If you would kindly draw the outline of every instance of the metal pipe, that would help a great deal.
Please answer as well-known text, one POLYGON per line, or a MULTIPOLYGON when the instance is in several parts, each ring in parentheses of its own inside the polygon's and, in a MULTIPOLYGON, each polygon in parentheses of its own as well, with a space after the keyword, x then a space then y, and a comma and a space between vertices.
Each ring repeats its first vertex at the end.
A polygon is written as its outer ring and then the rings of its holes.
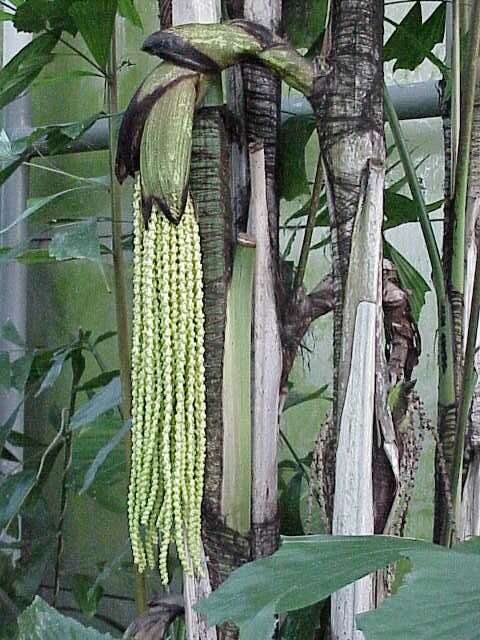
MULTIPOLYGON (((389 85, 389 92, 400 120, 406 120, 436 117, 441 115, 440 103, 441 93, 439 81, 428 81, 405 85, 389 85)), ((98 121, 77 140, 71 144, 64 153, 75 153, 104 150, 108 149, 108 122, 105 117, 98 121)), ((282 116, 285 121, 290 115, 305 115, 312 112, 310 105, 306 99, 299 95, 293 94, 282 100, 282 116)), ((37 152, 41 155, 48 155, 48 150, 45 145, 40 145, 37 152)), ((28 128, 23 135, 28 135, 28 128)))
MULTIPOLYGON (((392 84, 388 87, 388 91, 400 120, 422 119, 441 116, 441 90, 439 81, 426 81, 403 85, 392 84)), ((311 108, 307 100, 298 94, 289 96, 282 101, 282 111, 284 119, 290 115, 304 115, 312 112, 311 108)))

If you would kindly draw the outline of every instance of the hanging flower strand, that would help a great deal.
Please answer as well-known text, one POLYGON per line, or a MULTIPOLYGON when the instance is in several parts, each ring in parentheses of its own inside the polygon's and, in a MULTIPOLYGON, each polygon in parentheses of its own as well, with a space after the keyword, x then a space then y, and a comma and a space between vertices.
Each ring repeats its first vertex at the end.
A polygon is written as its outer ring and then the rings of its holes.
POLYGON ((192 146, 192 132, 195 107, 204 95, 210 76, 241 60, 254 58, 271 68, 291 86, 311 97, 315 78, 312 65, 287 44, 263 27, 243 19, 219 25, 185 25, 153 34, 144 42, 143 50, 166 60, 150 73, 133 97, 125 113, 119 133, 116 173, 120 183, 129 175, 136 179, 134 195, 134 294, 132 360, 132 463, 128 502, 128 517, 134 561, 141 572, 158 564, 162 581, 168 583, 167 561, 170 544, 174 541, 182 568, 188 573, 201 567, 201 514, 206 446, 203 282, 199 228, 188 186, 192 146))
POLYGON ((175 542, 179 559, 186 573, 200 566, 201 507, 205 448, 205 388, 204 377, 202 269, 198 228, 191 199, 187 204, 185 212, 178 225, 171 224, 154 205, 147 227, 143 219, 139 183, 137 183, 134 202, 134 329, 132 351, 132 388, 133 392, 132 465, 129 493, 129 524, 134 560, 140 571, 156 566, 155 549, 159 546, 158 563, 163 583, 168 582, 167 558, 170 542, 175 542))

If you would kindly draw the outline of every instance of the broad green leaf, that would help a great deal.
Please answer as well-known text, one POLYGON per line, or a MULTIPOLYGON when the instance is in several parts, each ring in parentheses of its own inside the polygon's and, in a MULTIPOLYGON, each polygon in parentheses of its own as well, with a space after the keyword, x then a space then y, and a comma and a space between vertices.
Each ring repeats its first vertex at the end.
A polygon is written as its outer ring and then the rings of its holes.
POLYGON ((131 421, 129 420, 120 427, 111 440, 106 443, 99 451, 85 475, 84 482, 79 494, 85 493, 90 488, 94 481, 99 470, 104 464, 109 456, 124 439, 130 430, 131 426, 131 421))
POLYGON ((289 41, 294 47, 301 48, 310 48, 320 35, 325 30, 325 26, 328 4, 327 0, 284 0, 283 5, 283 21, 289 41))
POLYGON ((51 34, 42 34, 26 46, 0 70, 0 110, 25 91, 42 70, 44 66, 52 60, 53 56, 52 52, 58 40, 56 36, 51 34))
POLYGON ((117 0, 85 0, 78 2, 74 2, 70 9, 70 14, 87 45, 95 60, 102 69, 106 68, 109 55, 112 36, 117 9, 117 0))
POLYGON ((103 595, 104 591, 101 585, 95 585, 95 578, 84 574, 74 574, 72 577, 72 585, 73 595, 79 607, 84 614, 92 618, 96 614, 99 603, 103 595))
POLYGON ((283 123, 280 130, 279 145, 279 195, 287 200, 291 200, 298 196, 309 193, 310 189, 306 174, 305 155, 306 146, 315 129, 315 119, 313 115, 292 116, 283 123))
MULTIPOLYGON (((417 222, 419 218, 419 205, 415 200, 404 195, 397 193, 391 188, 384 191, 384 214, 385 216, 384 229, 390 229, 405 223, 417 222)), ((444 199, 428 204, 426 208, 428 213, 435 211, 443 205, 444 199)))
POLYGON ((366 640, 403 640, 407 639, 424 640, 473 640, 479 637, 480 621, 480 554, 462 553, 462 545, 457 545, 451 553, 438 553, 429 549, 412 551, 407 555, 414 566, 396 595, 387 599, 380 605, 379 609, 357 617, 357 625, 364 633, 366 640))
POLYGON ((87 259, 95 263, 99 268, 105 280, 107 286, 107 290, 109 290, 108 284, 104 270, 103 265, 100 248, 100 243, 97 230, 97 221, 94 217, 77 223, 73 223, 63 226, 60 230, 55 232, 49 246, 49 251, 50 255, 58 260, 77 259, 87 259))
POLYGON ((431 289, 419 272, 413 267, 407 259, 390 244, 384 240, 384 255, 394 263, 401 286, 408 293, 410 308, 414 321, 418 324, 421 312, 424 305, 426 295, 431 289))
POLYGON ((74 430, 79 428, 92 422, 101 415, 118 406, 121 402, 121 390, 120 377, 115 378, 93 397, 82 405, 76 412, 72 418, 70 424, 70 428, 74 430))
POLYGON ((0 333, 0 337, 15 345, 20 347, 24 347, 25 343, 23 339, 18 332, 14 324, 11 319, 8 319, 1 328, 0 333))
POLYGON ((19 617, 18 621, 19 635, 18 640, 114 640, 110 634, 102 633, 90 628, 82 626, 79 622, 70 618, 63 616, 57 611, 49 606, 38 595, 34 601, 19 617))
POLYGON ((2 10, 0 10, 0 21, 10 21, 13 19, 14 15, 13 13, 2 10))
POLYGON ((0 531, 5 528, 20 510, 25 500, 35 485, 36 481, 36 473, 31 470, 25 470, 18 473, 8 475, 0 485, 0 531))
POLYGON ((426 58, 433 59, 432 51, 435 45, 443 41, 445 26, 446 4, 442 1, 424 24, 422 20, 421 1, 417 1, 396 28, 384 47, 384 62, 396 59, 394 70, 401 69, 415 70, 426 58))
POLYGON ((332 593, 358 579, 403 557, 408 557, 409 552, 419 549, 431 549, 436 553, 444 553, 445 549, 422 541, 382 536, 329 536, 315 535, 303 537, 285 538, 280 548, 273 556, 247 564, 238 569, 213 593, 197 605, 196 610, 207 616, 209 625, 220 624, 229 619, 240 627, 240 640, 270 640, 271 636, 266 634, 248 635, 247 629, 267 629, 274 615, 303 608, 324 600, 332 593))
POLYGON ((299 392, 294 389, 290 390, 287 396, 284 406, 284 412, 288 409, 306 402, 313 400, 323 398, 321 399, 329 400, 329 398, 325 395, 329 385, 324 385, 314 392, 304 393, 299 392))
POLYGON ((28 219, 44 207, 59 198, 76 191, 88 189, 92 187, 75 187, 44 197, 33 198, 29 200, 27 208, 17 219, 4 228, 0 230, 0 234, 6 233, 17 224, 28 219))
POLYGON ((36 33, 49 29, 58 33, 66 31, 73 35, 78 31, 72 18, 68 12, 70 6, 74 0, 27 0, 20 5, 15 15, 14 23, 17 30, 36 33))
POLYGON ((134 0, 118 0, 118 8, 119 14, 135 26, 141 29, 143 29, 142 21, 138 12, 134 4, 134 0))

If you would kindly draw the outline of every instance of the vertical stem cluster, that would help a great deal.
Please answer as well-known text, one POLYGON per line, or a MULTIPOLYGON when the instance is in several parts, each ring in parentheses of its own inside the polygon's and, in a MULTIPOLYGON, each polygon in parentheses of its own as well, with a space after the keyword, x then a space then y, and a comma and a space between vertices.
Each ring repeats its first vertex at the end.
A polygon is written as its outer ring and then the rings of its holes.
MULTIPOLYGON (((439 406, 443 410, 439 426, 451 486, 453 491, 454 511, 457 518, 460 512, 461 494, 461 478, 463 471, 463 456, 466 426, 473 394, 472 376, 474 353, 474 340, 472 332, 478 319, 473 313, 464 318, 464 296, 466 273, 466 231, 471 225, 468 219, 468 193, 471 158, 471 146, 478 58, 480 47, 480 6, 475 2, 471 11, 468 38, 468 49, 463 68, 458 74, 461 86, 461 106, 452 123, 452 131, 459 130, 458 153, 451 169, 454 173, 453 196, 445 234, 445 272, 452 315, 452 337, 455 347, 455 372, 453 402, 446 403, 442 388, 445 374, 440 368, 439 406), (467 343, 467 350, 464 354, 464 335, 467 330, 470 337, 467 343)), ((440 491, 436 494, 435 538, 447 546, 453 543, 455 528, 451 518, 445 516, 445 501, 440 491)), ((459 31, 465 32, 467 10, 461 15, 457 9, 454 47, 459 37, 459 31)))
POLYGON ((204 329, 202 269, 198 227, 191 199, 179 224, 172 224, 154 208, 146 226, 143 220, 141 186, 137 181, 134 200, 134 331, 132 357, 133 417, 133 450, 128 512, 134 560, 140 572, 156 564, 155 549, 159 545, 158 560, 162 582, 168 583, 167 559, 170 542, 175 541, 178 555, 185 572, 191 573, 191 562, 198 570, 201 556, 201 506, 203 491, 203 474, 206 444, 205 435, 204 329))

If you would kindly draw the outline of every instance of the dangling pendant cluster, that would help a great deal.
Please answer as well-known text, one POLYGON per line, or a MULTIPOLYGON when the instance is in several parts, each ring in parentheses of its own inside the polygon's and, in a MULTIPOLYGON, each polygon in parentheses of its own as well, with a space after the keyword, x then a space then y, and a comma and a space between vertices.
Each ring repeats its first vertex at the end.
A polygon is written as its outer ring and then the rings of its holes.
POLYGON ((170 542, 175 542, 179 559, 185 572, 191 574, 193 569, 200 570, 201 544, 201 509, 206 441, 205 436, 206 416, 205 393, 203 285, 199 230, 192 201, 188 199, 184 215, 178 225, 171 224, 154 205, 147 226, 143 220, 141 186, 139 178, 134 188, 134 240, 132 378, 132 457, 128 505, 129 525, 134 561, 140 572, 156 566, 158 549, 158 564, 162 582, 168 583, 167 559, 170 542))

